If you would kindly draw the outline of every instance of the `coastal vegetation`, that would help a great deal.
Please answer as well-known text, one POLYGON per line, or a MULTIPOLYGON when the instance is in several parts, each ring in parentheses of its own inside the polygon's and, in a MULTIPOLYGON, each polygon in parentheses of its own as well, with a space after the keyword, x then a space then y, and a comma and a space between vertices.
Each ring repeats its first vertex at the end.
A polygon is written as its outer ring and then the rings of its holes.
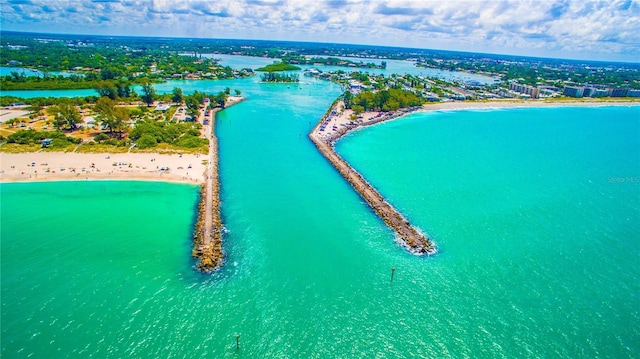
POLYGON ((0 90, 6 91, 9 90, 40 90, 63 89, 82 89, 93 88, 101 86, 103 81, 99 80, 89 80, 82 76, 74 75, 69 76, 44 74, 43 76, 26 76, 23 72, 13 71, 8 75, 4 76, 0 82, 0 90))
POLYGON ((46 40, 16 33, 3 32, 1 37, 12 45, 2 47, 2 65, 6 66, 40 70, 28 74, 17 71, 1 78, 0 90, 57 89, 86 89, 101 87, 104 81, 126 80, 132 84, 142 84, 146 82, 162 82, 168 79, 181 79, 188 78, 225 79, 252 76, 254 71, 247 69, 235 70, 227 66, 222 66, 214 59, 195 55, 188 46, 178 46, 171 51, 157 43, 153 43, 122 40, 92 38, 90 42, 82 37, 46 40), (51 74, 60 71, 67 73, 60 75, 51 74))
POLYGON ((256 71, 269 72, 293 71, 301 70, 301 68, 297 66, 284 62, 277 62, 279 63, 270 64, 260 68, 256 69, 256 71))
POLYGON ((46 139, 51 139, 51 142, 47 148, 56 149, 66 148, 72 145, 76 145, 82 143, 81 139, 65 135, 62 131, 39 131, 31 129, 20 130, 7 136, 5 141, 10 144, 27 145, 31 147, 36 144, 38 149, 41 145, 42 141, 46 139))
POLYGON ((201 124, 196 122, 190 123, 181 123, 147 120, 138 120, 129 135, 129 138, 136 143, 137 147, 141 149, 155 147, 159 144, 164 143, 186 148, 196 148, 208 145, 208 140, 200 137, 201 124))
POLYGON ((423 101, 414 93, 410 91, 398 89, 387 89, 376 92, 368 91, 362 92, 353 97, 348 90, 343 96, 345 104, 345 108, 351 108, 357 113, 361 113, 367 111, 395 111, 402 108, 414 107, 422 105, 423 101))
POLYGON ((124 79, 135 85, 145 81, 156 82, 171 79, 225 79, 252 76, 254 72, 249 69, 233 69, 219 64, 215 59, 215 54, 229 54, 277 58, 290 65, 303 64, 318 64, 372 69, 385 68, 388 60, 413 60, 418 66, 444 70, 469 72, 499 78, 503 85, 512 80, 528 85, 562 86, 588 84, 635 89, 640 89, 640 65, 636 63, 608 63, 592 61, 538 58, 519 56, 469 53, 426 49, 412 49, 359 45, 308 43, 296 43, 276 41, 211 39, 158 39, 131 37, 114 38, 101 36, 63 35, 32 35, 3 31, 2 66, 20 66, 41 71, 40 76, 24 76, 20 74, 4 76, 0 82, 0 89, 41 89, 96 88, 101 81, 124 79), (68 77, 63 79, 53 75, 55 71, 69 72, 68 77), (379 66, 368 59, 381 60, 379 66))
POLYGON ((299 82, 299 75, 294 73, 283 73, 267 72, 261 75, 261 81, 266 82, 283 82, 287 83, 294 82, 299 82))
POLYGON ((367 68, 365 69, 386 69, 387 63, 386 61, 382 61, 379 65, 371 62, 355 61, 348 59, 332 57, 305 56, 301 55, 289 54, 282 57, 283 62, 294 64, 317 65, 322 65, 338 67, 367 68))
MULTIPOLYGON (((232 92, 230 87, 214 95, 196 91, 189 95, 184 95, 181 88, 175 88, 171 94, 157 95, 152 85, 148 83, 144 101, 132 102, 132 97, 105 96, 80 99, 54 98, 44 98, 23 100, 28 109, 34 112, 27 118, 14 118, 7 121, 2 125, 2 132, 7 138, 0 138, 7 143, 0 148, 1 152, 26 152, 38 150, 40 141, 45 138, 54 139, 47 148, 51 150, 67 150, 67 144, 82 145, 74 149, 78 152, 124 152, 128 150, 141 151, 206 153, 209 140, 201 134, 202 124, 196 120, 200 115, 202 110, 208 111, 208 107, 223 107, 232 92), (149 107, 159 98, 167 101, 182 100, 162 111, 149 107), (186 109, 185 114, 189 117, 179 120, 175 116, 177 109, 182 106, 186 109), (51 126, 55 131, 47 130, 51 126), (60 134, 66 134, 63 139, 60 134)), ((6 97, 4 101, 16 101, 21 99, 6 97)), ((241 90, 235 90, 236 95, 240 95, 241 90)))

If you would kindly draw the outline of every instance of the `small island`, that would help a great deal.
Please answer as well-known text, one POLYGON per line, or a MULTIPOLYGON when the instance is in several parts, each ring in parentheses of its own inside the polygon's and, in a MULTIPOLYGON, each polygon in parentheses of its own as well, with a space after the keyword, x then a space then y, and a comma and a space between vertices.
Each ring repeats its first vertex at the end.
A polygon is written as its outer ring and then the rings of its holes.
POLYGON ((260 78, 262 82, 281 82, 288 83, 295 82, 295 83, 299 82, 299 75, 294 73, 293 74, 287 73, 282 73, 269 72, 262 74, 260 78))
POLYGON ((302 69, 300 67, 283 62, 278 62, 273 64, 272 64, 256 69, 256 71, 267 72, 272 72, 293 71, 297 71, 302 69))

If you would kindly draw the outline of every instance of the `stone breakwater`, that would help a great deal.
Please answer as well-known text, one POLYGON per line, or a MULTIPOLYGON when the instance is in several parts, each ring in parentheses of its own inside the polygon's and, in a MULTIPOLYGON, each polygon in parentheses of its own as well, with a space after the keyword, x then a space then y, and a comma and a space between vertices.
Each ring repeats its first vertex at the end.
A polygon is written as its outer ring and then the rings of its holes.
MULTIPOLYGON (((216 114, 223 108, 217 107, 211 111, 209 121, 205 121, 205 111, 200 115, 199 122, 204 124, 203 133, 209 140, 208 156, 206 169, 204 174, 205 182, 201 188, 197 222, 195 226, 192 255, 197 261, 196 268, 202 272, 209 273, 222 266, 224 259, 224 253, 222 245, 222 238, 224 230, 221 213, 220 187, 219 170, 218 139, 215 132, 216 114)), ((227 108, 244 100, 244 97, 234 96, 227 99, 225 106, 227 108)))
POLYGON ((338 155, 333 146, 334 142, 351 131, 359 128, 391 119, 407 113, 414 109, 399 111, 384 115, 369 122, 361 124, 346 126, 330 136, 322 136, 319 131, 321 125, 328 117, 336 113, 341 102, 334 104, 308 136, 319 151, 362 197, 379 217, 397 234, 397 241, 410 252, 418 255, 435 254, 437 250, 434 244, 429 238, 414 227, 394 208, 384 198, 369 182, 338 155))
MULTIPOLYGON (((211 116, 207 125, 203 125, 203 132, 209 139, 209 143, 207 163, 206 169, 204 174, 205 182, 201 188, 199 205, 198 210, 198 217, 194 234, 194 239, 192 255, 197 261, 196 267, 199 271, 207 273, 211 272, 219 268, 223 264, 224 256, 222 245, 223 224, 222 224, 220 204, 220 184, 218 168, 219 159, 218 152, 218 141, 215 131, 215 117, 220 108, 216 108, 211 111, 211 116)), ((227 106, 243 100, 239 98, 235 100, 227 103, 227 106)), ((205 123, 204 112, 200 117, 199 122, 205 123)))
MULTIPOLYGON (((214 227, 210 233, 206 230, 207 214, 207 191, 206 184, 202 184, 200 192, 200 199, 198 207, 198 215, 193 236, 193 247, 192 256, 197 259, 196 267, 199 271, 206 272, 210 272, 220 267, 223 263, 222 238, 222 223, 220 219, 220 215, 214 216, 211 221, 214 227)), ((220 213, 219 208, 219 201, 214 201, 214 207, 212 213, 220 213)))

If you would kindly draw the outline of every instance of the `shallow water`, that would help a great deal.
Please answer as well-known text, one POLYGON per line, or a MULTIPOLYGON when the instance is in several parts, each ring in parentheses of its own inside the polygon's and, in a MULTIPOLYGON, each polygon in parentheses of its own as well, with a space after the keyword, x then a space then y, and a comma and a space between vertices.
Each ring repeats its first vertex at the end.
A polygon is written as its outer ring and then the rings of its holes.
MULTIPOLYGON (((460 72, 416 67, 413 62, 396 60, 387 60, 388 65, 386 69, 359 69, 363 71, 388 76, 395 73, 400 74, 408 73, 417 76, 423 76, 463 82, 472 80, 482 83, 493 83, 494 79, 480 75, 460 72)), ((180 87, 186 95, 196 91, 210 93, 214 93, 211 88, 219 88, 223 90, 227 86, 233 86, 239 83, 260 83, 259 75, 241 80, 171 80, 158 84, 154 84, 157 94, 163 94, 172 93, 174 88, 180 87)), ((95 89, 80 89, 78 90, 19 90, 1 91, 0 96, 12 96, 25 98, 44 97, 77 97, 98 96, 95 89)), ((256 69, 274 62, 277 59, 234 55, 212 54, 203 54, 203 56, 221 59, 221 64, 237 69, 246 68, 256 69)), ((302 65, 302 69, 318 68, 323 71, 350 71, 354 69, 342 67, 302 65)), ((301 75, 301 81, 307 83, 316 81, 301 75)), ((141 93, 141 86, 132 86, 133 90, 141 93)), ((360 58, 346 58, 359 62, 360 58)))
POLYGON ((242 81, 212 85, 211 92, 228 86, 241 89, 248 100, 218 114, 223 219, 229 232, 225 237, 227 265, 211 277, 192 270, 190 243, 197 186, 138 182, 63 182, 1 185, 2 357, 8 357, 270 357, 636 357, 640 352, 639 285, 640 184, 632 179, 640 177, 640 117, 637 108, 578 108, 443 112, 419 114, 357 132, 338 143, 337 149, 413 222, 432 236, 441 251, 431 259, 412 256, 393 242, 393 235, 304 137, 340 92, 338 86, 316 81, 298 87, 242 81), (240 333, 240 350, 235 349, 235 333, 240 333), (390 282, 391 267, 396 269, 394 281, 390 282))

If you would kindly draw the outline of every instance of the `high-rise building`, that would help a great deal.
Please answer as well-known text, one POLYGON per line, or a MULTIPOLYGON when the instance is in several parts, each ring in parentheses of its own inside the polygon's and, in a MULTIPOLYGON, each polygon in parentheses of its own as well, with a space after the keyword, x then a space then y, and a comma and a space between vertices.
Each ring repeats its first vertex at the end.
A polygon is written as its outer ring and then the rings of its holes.
POLYGON ((540 93, 540 89, 537 88, 532 86, 519 84, 515 82, 510 82, 510 84, 509 89, 516 92, 521 93, 527 94, 528 95, 532 97, 530 98, 538 98, 540 93))
POLYGON ((583 87, 570 86, 566 86, 563 91, 563 95, 571 97, 574 97, 578 98, 583 97, 583 93, 584 89, 583 87))
POLYGON ((627 88, 612 88, 610 94, 611 97, 624 97, 628 96, 629 89, 627 88))
POLYGON ((640 89, 630 89, 628 93, 628 96, 631 97, 640 97, 640 89))

